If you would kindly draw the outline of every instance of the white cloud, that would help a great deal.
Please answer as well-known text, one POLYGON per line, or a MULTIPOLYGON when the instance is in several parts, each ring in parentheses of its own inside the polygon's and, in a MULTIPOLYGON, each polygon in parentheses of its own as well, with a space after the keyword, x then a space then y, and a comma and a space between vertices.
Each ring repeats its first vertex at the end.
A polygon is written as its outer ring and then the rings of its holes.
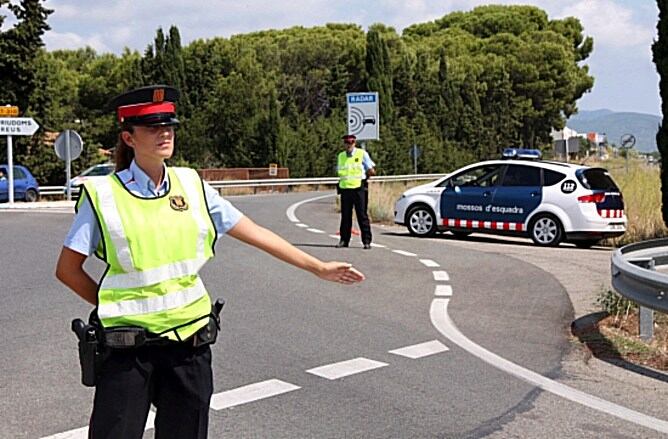
POLYGON ((111 50, 105 43, 101 41, 100 37, 96 35, 91 37, 85 38, 77 34, 71 32, 59 33, 51 31, 44 35, 44 40, 47 50, 70 49, 82 48, 88 46, 92 48, 97 52, 110 52, 111 50))
POLYGON ((628 48, 636 46, 649 46, 656 34, 655 29, 635 20, 633 11, 610 0, 589 0, 585 1, 576 1, 564 7, 558 16, 574 16, 579 18, 585 28, 585 32, 593 36, 595 43, 604 46, 620 48, 628 48))

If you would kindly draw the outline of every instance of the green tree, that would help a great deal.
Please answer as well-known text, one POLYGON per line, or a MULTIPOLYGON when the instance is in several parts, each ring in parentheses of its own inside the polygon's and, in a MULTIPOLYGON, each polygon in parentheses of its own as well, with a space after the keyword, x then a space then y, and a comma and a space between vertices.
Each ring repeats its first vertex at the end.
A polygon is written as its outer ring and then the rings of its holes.
POLYGON ((391 124, 394 115, 392 77, 392 67, 390 63, 389 49, 380 31, 372 25, 367 34, 366 57, 366 70, 368 75, 367 86, 369 91, 375 91, 379 93, 380 116, 382 124, 391 124))

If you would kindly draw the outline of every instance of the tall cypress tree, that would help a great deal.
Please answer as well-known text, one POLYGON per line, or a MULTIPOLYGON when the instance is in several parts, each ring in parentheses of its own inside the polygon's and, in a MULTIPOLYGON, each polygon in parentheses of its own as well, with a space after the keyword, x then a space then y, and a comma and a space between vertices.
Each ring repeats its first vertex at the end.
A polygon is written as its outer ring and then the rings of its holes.
POLYGON ((367 34, 366 51, 366 68, 368 76, 367 84, 369 91, 377 91, 379 94, 381 123, 386 124, 390 124, 393 119, 394 111, 393 101, 392 72, 392 68, 390 64, 389 49, 380 32, 372 27, 367 34))
POLYGON ((659 18, 657 26, 658 34, 658 38, 654 43, 652 47, 653 55, 653 60, 656 66, 660 78, 659 85, 659 89, 662 100, 662 112, 663 118, 656 136, 657 146, 661 156, 661 181, 662 203, 662 216, 665 224, 668 225, 668 0, 657 0, 659 12, 659 18))

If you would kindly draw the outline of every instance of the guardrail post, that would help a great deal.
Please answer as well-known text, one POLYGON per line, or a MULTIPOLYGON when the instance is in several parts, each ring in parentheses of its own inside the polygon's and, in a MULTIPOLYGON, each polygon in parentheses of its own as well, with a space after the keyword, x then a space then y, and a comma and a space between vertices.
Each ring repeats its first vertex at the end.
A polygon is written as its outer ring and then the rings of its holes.
MULTIPOLYGON (((654 316, 654 312, 652 309, 641 306, 639 306, 639 336, 641 340, 645 341, 649 341, 653 338, 654 316)), ((650 270, 655 270, 655 261, 652 257, 648 263, 646 268, 650 270)))

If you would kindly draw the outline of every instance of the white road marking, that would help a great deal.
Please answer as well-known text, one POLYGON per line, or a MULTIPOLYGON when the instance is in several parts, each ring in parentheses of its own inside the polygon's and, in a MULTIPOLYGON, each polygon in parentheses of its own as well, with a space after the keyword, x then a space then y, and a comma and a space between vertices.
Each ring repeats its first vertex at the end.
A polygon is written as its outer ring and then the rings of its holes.
POLYGON ((332 235, 334 234, 328 236, 334 239, 338 239, 337 240, 341 238, 337 235, 332 235))
POLYGON ((450 279, 448 273, 445 271, 433 271, 434 280, 437 281, 449 281, 450 279))
POLYGON ((296 226, 302 228, 308 228, 309 226, 305 224, 299 223, 297 223, 296 226))
POLYGON ((449 299, 433 299, 430 311, 430 316, 432 323, 437 330, 451 341, 475 356, 493 366, 545 391, 555 394, 569 400, 605 413, 650 429, 664 433, 668 433, 668 421, 662 420, 608 401, 586 393, 550 379, 530 370, 511 362, 476 344, 460 332, 449 316, 447 310, 449 299))
POLYGON ((295 212, 297 208, 303 204, 325 198, 334 196, 337 194, 333 193, 308 199, 300 201, 288 207, 286 214, 291 222, 298 223, 301 221, 296 217, 295 212))
MULTIPOLYGON (((40 439, 88 439, 88 431, 89 427, 87 426, 48 436, 43 437, 40 439)), ((148 414, 145 430, 146 431, 154 428, 155 417, 155 413, 151 410, 148 414)))
POLYGON ((394 253, 406 256, 412 257, 416 257, 417 255, 414 253, 409 252, 401 250, 392 250, 394 253))
POLYGON ((439 353, 448 351, 448 348, 439 341, 435 340, 426 342, 393 350, 387 352, 413 359, 416 359, 439 353))
POLYGON ((307 231, 308 231, 319 234, 324 234, 325 232, 319 229, 312 228, 308 228, 307 231))
POLYGON ((333 380, 382 367, 389 365, 385 363, 360 357, 354 359, 331 364, 310 369, 306 371, 306 372, 331 380, 333 380))
POLYGON ((88 438, 88 426, 64 432, 49 436, 42 437, 41 439, 84 439, 88 438))
POLYGON ((279 395, 285 393, 300 389, 300 387, 277 379, 271 379, 266 381, 255 383, 212 395, 210 407, 215 410, 220 410, 239 405, 279 395))
POLYGON ((380 248, 388 248, 384 245, 373 243, 371 243, 372 248, 373 247, 380 248))
POLYGON ((432 268, 436 268, 441 266, 436 262, 432 260, 428 259, 420 259, 420 262, 427 267, 432 268))
POLYGON ((437 296, 452 296, 452 287, 449 285, 436 285, 435 292, 433 293, 437 296))

